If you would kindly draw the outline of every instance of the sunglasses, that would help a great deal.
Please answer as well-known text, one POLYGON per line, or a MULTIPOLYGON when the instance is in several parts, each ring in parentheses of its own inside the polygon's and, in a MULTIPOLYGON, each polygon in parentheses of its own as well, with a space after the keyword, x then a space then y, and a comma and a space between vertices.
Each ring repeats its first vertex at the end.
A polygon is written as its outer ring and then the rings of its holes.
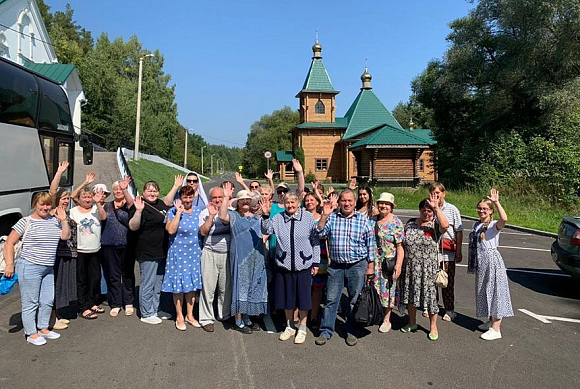
POLYGON ((250 188, 253 189, 258 189, 259 187, 259 185, 250 185, 250 188))
POLYGON ((289 192, 286 190, 279 190, 278 189, 277 194, 281 194, 289 192))
POLYGON ((191 179, 187 179, 186 182, 189 183, 198 183, 198 180, 191 179))

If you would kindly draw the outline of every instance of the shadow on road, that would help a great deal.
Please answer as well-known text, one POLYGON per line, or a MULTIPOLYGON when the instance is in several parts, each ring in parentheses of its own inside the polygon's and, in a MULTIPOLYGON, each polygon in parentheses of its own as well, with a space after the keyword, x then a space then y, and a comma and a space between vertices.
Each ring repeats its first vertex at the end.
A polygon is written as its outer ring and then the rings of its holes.
POLYGON ((573 299, 580 300, 580 288, 578 288, 578 282, 571 277, 561 276, 561 271, 549 269, 520 269, 516 268, 512 270, 525 270, 526 272, 508 271, 508 276, 510 280, 518 284, 536 292, 552 296, 569 298, 573 299), (530 273, 527 271, 538 271, 546 274, 530 273))

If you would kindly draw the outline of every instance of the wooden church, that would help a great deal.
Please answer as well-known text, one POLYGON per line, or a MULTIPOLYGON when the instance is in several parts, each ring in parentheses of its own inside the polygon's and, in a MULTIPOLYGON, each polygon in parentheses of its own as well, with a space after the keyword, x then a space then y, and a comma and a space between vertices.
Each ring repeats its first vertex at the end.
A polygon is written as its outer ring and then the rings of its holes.
POLYGON ((311 65, 301 90, 296 96, 300 102, 300 123, 292 131, 292 145, 294 155, 298 148, 302 148, 305 158, 304 173, 312 172, 321 182, 344 182, 356 177, 359 182, 385 183, 398 186, 414 186, 436 180, 435 143, 430 130, 412 130, 403 128, 373 92, 371 85, 372 78, 366 68, 361 77, 362 85, 360 92, 343 117, 336 117, 336 97, 339 93, 333 86, 322 60, 322 47, 317 40, 312 48, 313 54, 311 65))

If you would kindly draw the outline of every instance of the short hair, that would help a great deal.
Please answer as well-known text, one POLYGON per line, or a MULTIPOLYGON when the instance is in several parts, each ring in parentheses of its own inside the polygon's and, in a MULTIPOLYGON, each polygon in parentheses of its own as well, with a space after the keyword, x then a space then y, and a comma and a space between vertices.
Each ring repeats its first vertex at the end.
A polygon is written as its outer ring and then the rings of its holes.
POLYGON ((255 180, 254 180, 250 182, 250 187, 253 183, 257 183, 259 188, 260 186, 261 188, 261 185, 259 181, 255 180))
POLYGON ((195 191, 191 186, 185 185, 187 186, 182 186, 179 191, 179 196, 180 198, 184 196, 191 196, 195 195, 195 191))
POLYGON ((155 181, 148 181, 144 184, 143 189, 143 191, 146 191, 148 187, 152 186, 155 190, 159 191, 160 189, 158 183, 155 181))
POLYGON ((445 186, 441 183, 437 182, 433 182, 429 187, 429 191, 430 193, 438 189, 442 192, 444 192, 446 191, 445 186))
POLYGON ((212 198, 213 196, 213 192, 217 191, 219 190, 222 194, 223 196, 223 188, 219 187, 212 187, 209 191, 209 197, 212 198))
POLYGON ((424 198, 419 204, 419 210, 422 210, 424 208, 428 208, 432 210, 433 210, 432 206, 429 203, 429 198, 424 198))
POLYGON ((323 185, 324 184, 321 184, 319 183, 316 187, 316 189, 321 190, 323 193, 325 189, 323 185))
POLYGON ((84 187, 79 191, 78 195, 79 199, 83 194, 87 193, 91 193, 89 194, 94 195, 94 193, 92 189, 88 187, 84 187))
POLYGON ((31 202, 31 208, 35 208, 38 203, 47 204, 51 205, 51 207, 53 203, 53 199, 51 195, 47 192, 38 192, 34 194, 34 195, 31 202))
POLYGON ((116 180, 118 181, 113 182, 112 187, 111 186, 112 190, 113 190, 120 185, 120 181, 116 180))
POLYGON ((345 194, 351 194, 353 197, 354 200, 356 197, 354 191, 348 188, 347 188, 343 190, 342 190, 339 195, 339 200, 343 200, 342 199, 345 194))
POLYGON ((299 199, 297 195, 294 193, 288 193, 284 198, 284 202, 285 204, 288 200, 292 199, 299 203, 299 199))
POLYGON ((220 184, 221 189, 222 188, 224 188, 224 184, 226 183, 230 183, 232 186, 232 188, 235 192, 235 185, 232 181, 226 180, 224 181, 220 184))

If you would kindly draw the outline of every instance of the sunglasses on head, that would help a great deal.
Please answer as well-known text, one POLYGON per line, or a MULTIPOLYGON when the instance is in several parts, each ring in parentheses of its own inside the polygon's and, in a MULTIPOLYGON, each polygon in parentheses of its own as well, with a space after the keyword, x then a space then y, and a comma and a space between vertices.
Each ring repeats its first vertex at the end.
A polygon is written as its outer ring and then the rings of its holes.
POLYGON ((186 182, 189 183, 198 183, 198 180, 196 179, 187 179, 186 182))

